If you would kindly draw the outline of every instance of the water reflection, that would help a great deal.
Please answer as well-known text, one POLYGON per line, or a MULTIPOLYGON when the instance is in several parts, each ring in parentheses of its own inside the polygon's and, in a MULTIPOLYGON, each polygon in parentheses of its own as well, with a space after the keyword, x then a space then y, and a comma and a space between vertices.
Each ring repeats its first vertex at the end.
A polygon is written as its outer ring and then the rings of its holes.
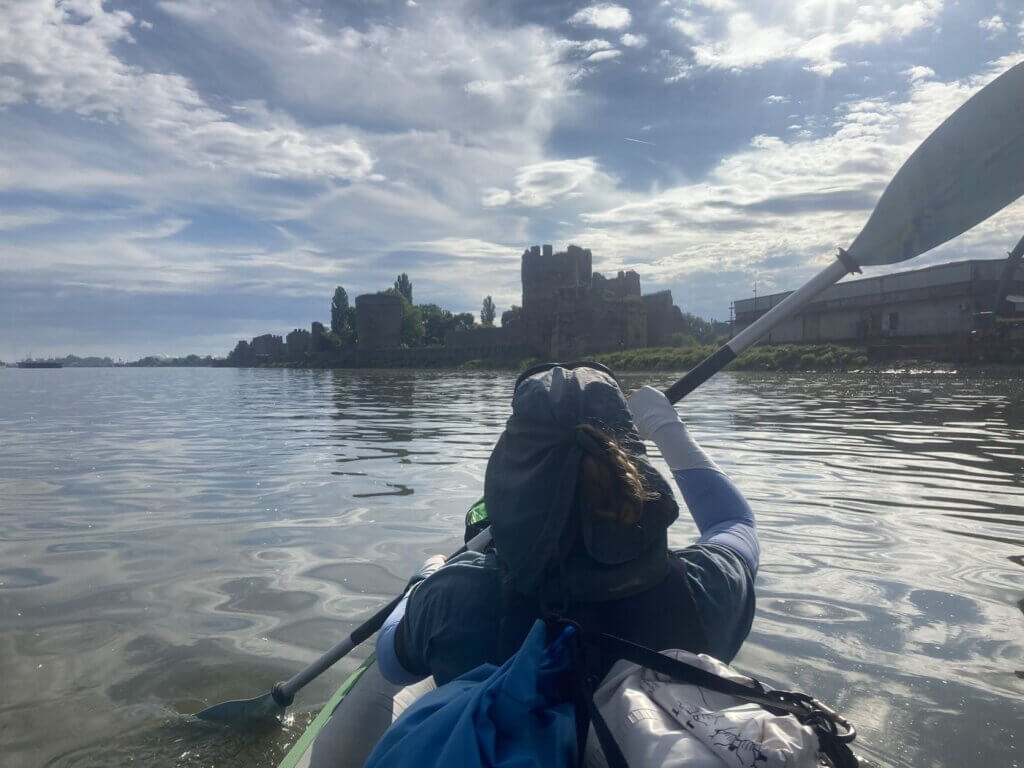
MULTIPOLYGON (((32 371, 7 371, 0 392, 0 673, 6 688, 0 711, 0 749, 11 765, 96 766, 143 760, 152 765, 274 765, 316 705, 356 663, 365 649, 304 692, 294 723, 281 732, 246 736, 185 724, 175 715, 227 697, 256 695, 299 668, 398 591, 424 556, 458 546, 464 510, 479 496, 487 457, 507 415, 512 376, 492 373, 69 369, 44 379, 32 371)), ((858 724, 870 755, 889 765, 1011 765, 1017 758, 1016 734, 1023 731, 1024 461, 1024 387, 1020 381, 937 376, 793 376, 725 374, 706 384, 680 406, 692 430, 753 501, 764 543, 757 620, 736 664, 775 685, 804 687, 837 704, 858 724)), ((685 545, 695 528, 681 520, 672 531, 673 544, 685 545)), ((626 387, 650 382, 626 375, 626 387)))

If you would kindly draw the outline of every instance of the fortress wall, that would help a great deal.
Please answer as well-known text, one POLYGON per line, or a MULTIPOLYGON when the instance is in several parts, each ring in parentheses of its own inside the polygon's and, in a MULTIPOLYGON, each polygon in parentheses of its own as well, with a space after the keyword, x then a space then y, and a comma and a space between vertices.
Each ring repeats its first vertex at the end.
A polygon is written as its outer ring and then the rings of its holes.
POLYGON ((642 299, 647 321, 645 344, 650 347, 665 346, 672 344, 672 335, 681 330, 682 322, 681 314, 678 308, 673 305, 671 292, 666 290, 644 295, 642 299))
POLYGON ((515 329, 499 327, 479 328, 449 332, 445 335, 444 346, 455 349, 493 349, 522 343, 522 335, 515 329))

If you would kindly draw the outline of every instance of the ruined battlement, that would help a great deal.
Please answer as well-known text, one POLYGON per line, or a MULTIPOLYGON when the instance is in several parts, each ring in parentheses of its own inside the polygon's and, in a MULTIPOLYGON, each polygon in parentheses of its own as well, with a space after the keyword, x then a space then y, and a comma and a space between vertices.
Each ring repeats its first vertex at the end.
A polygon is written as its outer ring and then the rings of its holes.
POLYGON ((592 352, 651 345, 652 340, 666 345, 681 322, 681 313, 672 303, 670 291, 657 292, 649 299, 642 294, 639 275, 635 270, 621 271, 611 278, 593 271, 593 258, 590 250, 570 245, 562 252, 554 252, 550 244, 529 246, 522 254, 522 340, 542 355, 559 358, 592 352))
POLYGON ((554 253, 552 246, 547 244, 542 247, 536 245, 523 251, 521 273, 524 311, 528 305, 538 308, 541 302, 550 301, 561 288, 589 288, 592 280, 592 255, 590 250, 569 245, 565 251, 554 253))
POLYGON ((591 289, 602 298, 624 298, 632 296, 641 297, 640 277, 636 271, 619 271, 615 278, 607 278, 600 273, 593 273, 591 289))

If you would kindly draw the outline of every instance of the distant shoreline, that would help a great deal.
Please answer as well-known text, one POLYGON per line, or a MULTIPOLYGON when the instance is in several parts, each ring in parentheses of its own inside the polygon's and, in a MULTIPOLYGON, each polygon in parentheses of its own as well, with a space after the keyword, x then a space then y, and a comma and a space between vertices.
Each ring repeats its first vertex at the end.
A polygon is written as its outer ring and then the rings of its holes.
MULTIPOLYGON (((735 371, 811 373, 848 372, 920 372, 924 371, 993 374, 1024 374, 1024 353, 1008 350, 1010 359, 998 360, 987 359, 941 360, 919 355, 874 356, 867 348, 832 344, 809 345, 757 345, 747 350, 725 369, 735 371)), ((234 365, 222 358, 148 358, 128 363, 80 361, 65 363, 64 367, 206 367, 328 369, 349 370, 384 369, 468 371, 518 371, 542 361, 538 358, 505 358, 493 357, 467 358, 457 362, 441 351, 445 348, 414 348, 416 349, 381 350, 368 364, 362 359, 340 359, 334 355, 308 356, 301 361, 259 363, 244 366, 234 365)), ((715 344, 680 347, 638 348, 582 356, 623 372, 677 372, 689 370, 716 349, 715 344)))

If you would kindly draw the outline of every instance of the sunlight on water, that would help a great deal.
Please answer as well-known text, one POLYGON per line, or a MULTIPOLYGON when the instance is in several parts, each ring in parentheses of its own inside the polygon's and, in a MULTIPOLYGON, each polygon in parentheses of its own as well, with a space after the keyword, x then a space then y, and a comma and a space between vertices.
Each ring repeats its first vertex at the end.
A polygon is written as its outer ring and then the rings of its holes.
MULTIPOLYGON (((56 371, 9 370, 0 382, 0 638, 0 753, 6 766, 274 766, 330 692, 367 652, 360 650, 300 695, 292 722, 272 732, 225 731, 179 717, 218 700, 259 695, 309 661, 397 592, 426 555, 458 547, 465 509, 480 495, 487 457, 507 415, 512 376, 506 374, 188 369, 67 369, 56 371)), ((1016 765, 1024 721, 1024 386, 1020 379, 985 380, 948 375, 720 375, 679 406, 694 434, 749 497, 758 515, 763 553, 757 619, 736 666, 772 684, 803 688, 834 704, 859 726, 861 749, 883 764, 905 766, 1016 765)), ((686 545, 696 529, 681 520, 672 531, 673 544, 686 545)), ((630 375, 627 386, 649 382, 630 375)))

